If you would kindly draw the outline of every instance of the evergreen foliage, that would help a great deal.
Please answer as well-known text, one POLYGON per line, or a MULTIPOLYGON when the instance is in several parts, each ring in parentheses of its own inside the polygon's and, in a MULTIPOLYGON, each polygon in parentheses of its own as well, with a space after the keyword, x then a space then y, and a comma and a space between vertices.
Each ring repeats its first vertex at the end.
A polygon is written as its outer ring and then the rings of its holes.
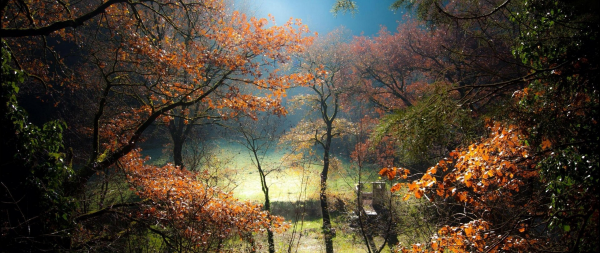
POLYGON ((66 126, 65 122, 57 121, 47 122, 40 127, 33 124, 28 120, 27 112, 19 106, 17 99, 20 84, 24 81, 25 73, 10 66, 12 55, 2 40, 2 79, 0 99, 2 109, 0 125, 0 129, 4 137, 2 144, 0 175, 1 184, 0 221, 2 232, 1 239, 3 250, 14 252, 24 252, 64 248, 69 246, 69 234, 64 230, 71 226, 70 219, 71 212, 74 207, 73 199, 67 194, 66 187, 72 177, 73 173, 69 159, 65 153, 62 138, 62 133, 66 126))

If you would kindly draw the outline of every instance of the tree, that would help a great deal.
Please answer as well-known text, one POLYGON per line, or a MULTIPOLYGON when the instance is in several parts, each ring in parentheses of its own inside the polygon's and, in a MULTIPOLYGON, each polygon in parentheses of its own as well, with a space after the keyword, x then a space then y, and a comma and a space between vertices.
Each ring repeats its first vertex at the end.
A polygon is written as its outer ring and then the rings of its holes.
MULTIPOLYGON (((598 250, 598 244, 595 240, 599 232, 597 226, 599 211, 597 191, 598 156, 590 151, 598 147, 597 124, 591 114, 596 113, 598 108, 597 73, 590 70, 597 66, 597 52, 590 46, 596 43, 599 27, 598 18, 591 14, 598 9, 598 4, 583 8, 581 3, 571 4, 561 1, 543 2, 501 1, 475 7, 466 1, 457 1, 448 6, 436 1, 423 1, 416 6, 421 16, 436 23, 471 21, 502 24, 518 28, 516 43, 511 48, 515 61, 527 70, 520 79, 503 78, 483 86, 495 89, 504 89, 513 96, 501 100, 503 112, 488 113, 488 126, 491 131, 479 141, 458 148, 425 173, 420 180, 398 185, 394 190, 406 185, 411 196, 426 197, 440 209, 453 210, 445 215, 449 218, 427 244, 415 245, 404 250, 417 251, 440 250, 463 251, 558 251, 585 252, 598 250), (454 204, 461 208, 444 208, 454 204), (497 20, 498 15, 505 17, 497 20)), ((391 170, 381 170, 381 174, 393 177, 391 170)))
MULTIPOLYGON (((542 247, 543 243, 538 235, 539 221, 535 218, 544 201, 543 190, 538 187, 539 174, 535 168, 535 159, 530 149, 519 142, 523 133, 513 127, 490 123, 490 136, 452 153, 449 159, 444 159, 426 171, 421 178, 410 183, 400 183, 391 188, 393 192, 398 191, 403 187, 407 187, 409 192, 403 199, 407 200, 411 195, 417 198, 425 197, 433 203, 438 212, 445 213, 447 219, 430 242, 422 247, 416 246, 407 249, 420 251, 426 248, 431 250, 474 251, 514 249, 528 251, 542 247)), ((396 178, 396 174, 407 172, 394 169, 384 169, 379 173, 391 179, 396 178)))
POLYGON ((520 39, 522 44, 514 49, 514 54, 532 69, 532 76, 527 87, 515 93, 517 100, 514 119, 528 129, 528 143, 540 153, 540 161, 537 166, 550 200, 547 212, 547 219, 553 229, 559 230, 563 243, 553 247, 575 252, 597 251, 600 247, 595 239, 600 232, 597 225, 600 209, 597 199, 599 167, 597 149, 599 144, 598 127, 594 116, 598 111, 598 73, 594 70, 598 65, 598 52, 594 49, 600 30, 600 22, 595 13, 600 7, 597 3, 554 1, 546 2, 536 1, 520 7, 528 11, 528 15, 515 15, 513 21, 523 27, 520 39))
POLYGON ((68 228, 70 215, 74 208, 74 200, 63 190, 74 173, 72 167, 72 149, 68 154, 64 148, 62 138, 65 127, 64 122, 58 121, 47 122, 40 127, 30 122, 27 112, 19 105, 17 99, 20 85, 24 80, 24 73, 10 66, 12 57, 2 39, 2 78, 0 99, 1 107, 0 130, 5 138, 2 146, 0 172, 2 176, 0 180, 0 225, 2 233, 0 237, 4 250, 19 252, 47 250, 68 245, 68 234, 61 230, 68 228))
POLYGON ((414 102, 413 106, 395 111, 380 118, 378 125, 374 127, 370 142, 376 145, 390 138, 395 146, 396 159, 402 163, 401 167, 409 166, 419 170, 434 163, 457 147, 470 142, 482 132, 481 121, 469 108, 459 107, 456 103, 457 92, 448 92, 447 87, 434 85, 433 90, 429 92, 420 99, 414 102))
POLYGON ((496 15, 492 21, 486 22, 465 21, 428 23, 423 20, 409 20, 399 24, 395 33, 391 33, 383 28, 375 38, 357 37, 352 44, 357 56, 356 72, 366 85, 359 86, 363 93, 376 105, 381 108, 383 117, 370 142, 376 145, 382 139, 391 139, 396 140, 398 159, 404 162, 403 166, 414 165, 420 167, 429 166, 459 145, 470 141, 482 131, 481 115, 493 113, 516 88, 523 87, 524 83, 518 77, 525 77, 524 68, 512 56, 511 49, 516 31, 506 28, 508 19, 505 15, 496 15))
POLYGON ((131 218, 139 222, 149 224, 159 224, 151 231, 158 234, 171 249, 179 251, 193 250, 208 251, 219 251, 223 246, 223 242, 235 235, 250 240, 247 236, 251 233, 266 229, 273 231, 281 231, 286 227, 281 217, 273 216, 266 211, 261 211, 262 207, 248 202, 240 202, 232 197, 230 193, 224 193, 215 188, 207 188, 197 180, 198 173, 182 170, 169 164, 162 167, 144 165, 145 160, 135 151, 129 154, 130 158, 127 163, 122 164, 128 175, 128 180, 140 198, 151 200, 137 217, 131 218))
POLYGON ((437 59, 441 53, 439 33, 430 32, 419 28, 416 22, 407 21, 398 26, 396 33, 392 34, 386 28, 382 28, 376 37, 371 38, 364 36, 354 38, 350 47, 356 56, 354 63, 355 71, 366 84, 358 86, 358 93, 368 97, 376 106, 380 107, 385 111, 391 111, 411 106, 430 80, 435 80, 436 73, 432 69, 433 64, 440 64, 441 59, 437 59))
MULTIPOLYGON (((474 111, 473 118, 486 119, 490 133, 474 132, 482 139, 453 144, 456 148, 448 157, 426 171, 421 179, 394 187, 394 192, 406 185, 411 196, 427 197, 438 210, 451 210, 443 213, 447 219, 428 244, 415 244, 403 250, 422 251, 564 251, 579 252, 596 251, 599 245, 593 240, 599 232, 597 226, 599 211, 596 191, 598 172, 598 155, 589 152, 598 146, 597 122, 590 114, 596 113, 598 108, 597 73, 590 70, 597 65, 597 51, 592 48, 596 43, 599 26, 598 17, 591 14, 598 11, 599 4, 586 1, 410 1, 400 0, 391 5, 393 9, 404 7, 415 10, 416 15, 435 31, 447 28, 443 41, 464 41, 461 47, 443 45, 450 53, 446 59, 452 69, 445 77, 454 84, 450 91, 458 91, 458 97, 449 92, 440 92, 448 98, 440 100, 433 96, 424 100, 445 102, 454 97, 458 101, 457 105, 474 111), (555 244, 551 238, 561 238, 561 244, 555 244), (453 38, 452 32, 460 32, 459 36, 453 38)), ((431 116, 446 118, 443 114, 430 114, 438 110, 425 107, 405 112, 425 119, 423 129, 439 129, 439 120, 431 120, 431 116)), ((397 129, 396 123, 409 126, 415 121, 403 116, 393 116, 397 118, 385 122, 384 129, 397 129)), ((394 179, 398 173, 396 169, 382 169, 381 174, 394 179)), ((357 8, 349 1, 338 1, 337 8, 357 8)), ((397 136, 404 136, 411 128, 406 128, 397 136)), ((428 106, 436 108, 441 104, 428 102, 428 106)), ((447 119, 461 119, 453 116, 447 119)))
POLYGON ((69 111, 67 115, 76 114, 84 115, 77 132, 87 134, 85 145, 87 150, 73 154, 81 160, 73 180, 66 188, 68 195, 81 198, 88 193, 87 188, 97 174, 121 173, 121 180, 126 179, 134 189, 115 203, 103 198, 95 205, 80 199, 83 204, 72 214, 71 225, 74 236, 66 248, 101 247, 109 245, 106 241, 116 241, 141 229, 158 235, 169 250, 180 251, 190 248, 211 249, 221 246, 220 242, 240 232, 255 229, 268 223, 269 218, 256 207, 234 201, 230 195, 203 186, 191 172, 175 172, 170 164, 160 168, 143 164, 137 145, 144 140, 144 133, 159 121, 168 122, 174 118, 172 112, 202 104, 209 109, 222 110, 227 118, 238 112, 249 112, 276 105, 287 87, 297 79, 299 75, 284 75, 270 68, 288 60, 290 54, 301 51, 304 45, 310 43, 311 38, 306 36, 307 28, 298 21, 270 27, 266 19, 249 18, 236 12, 230 12, 222 1, 116 1, 97 4, 86 1, 67 4, 61 2, 43 3, 37 1, 11 4, 3 0, 0 9, 3 19, 0 31, 14 57, 12 63, 31 77, 25 85, 30 89, 41 83, 44 90, 59 101, 63 94, 85 97, 87 112, 69 111), (256 96, 240 92, 242 85, 252 85, 264 89, 271 97, 256 96), (203 207, 217 206, 218 202, 226 212, 225 217, 199 218, 212 210, 203 207), (135 191, 143 201, 125 196, 135 191), (246 220, 252 220, 247 228, 236 227, 246 220), (221 233, 205 232, 217 229, 221 233))
MULTIPOLYGON (((425 1, 409 2, 401 0, 394 2, 390 8, 396 10, 402 7, 411 8, 415 5, 416 13, 420 20, 409 20, 399 23, 396 34, 391 34, 384 29, 374 38, 359 37, 354 43, 356 48, 367 55, 375 54, 380 62, 370 57, 362 57, 359 67, 360 72, 382 84, 386 92, 401 100, 401 105, 410 105, 411 94, 406 91, 414 81, 421 84, 435 82, 447 84, 460 93, 460 106, 468 106, 473 110, 479 110, 484 105, 493 101, 495 97, 500 96, 507 90, 515 89, 515 85, 522 84, 517 81, 505 82, 526 75, 526 69, 522 67, 519 61, 512 56, 511 49, 517 45, 513 39, 519 32, 509 24, 510 14, 495 10, 504 7, 510 0, 498 7, 495 2, 464 3, 457 1, 442 3, 435 1, 425 1), (476 16, 453 19, 445 15, 442 7, 458 12, 469 13, 484 13, 489 10, 493 11, 479 18, 476 16)), ((344 8, 357 8, 353 5, 343 4, 344 8)), ((422 91, 425 87, 412 87, 413 90, 422 91)), ((389 106, 394 104, 389 102, 381 105, 389 106)), ((352 1, 336 1, 346 3, 352 1)))
MULTIPOLYGON (((271 213, 271 202, 269 192, 269 185, 267 181, 267 176, 276 169, 269 166, 265 161, 265 156, 267 152, 272 151, 273 146, 278 138, 277 135, 280 120, 274 119, 273 115, 263 115, 258 117, 258 122, 251 118, 243 118, 238 121, 238 126, 234 127, 235 131, 240 133, 242 137, 241 143, 247 150, 251 158, 253 164, 257 169, 260 179, 261 187, 264 197, 264 211, 271 213)), ((275 246, 273 228, 269 227, 267 230, 269 253, 275 253, 275 246)))
POLYGON ((311 47, 301 58, 299 67, 302 73, 307 73, 307 76, 311 77, 305 85, 309 88, 312 94, 297 96, 298 101, 309 106, 311 112, 315 112, 317 119, 302 120, 283 137, 284 142, 293 143, 301 148, 309 148, 314 144, 318 144, 323 150, 323 165, 320 176, 320 190, 319 194, 323 219, 323 232, 326 252, 333 252, 333 245, 332 240, 336 232, 332 229, 327 198, 327 182, 331 159, 332 139, 352 130, 352 123, 339 117, 341 103, 340 96, 343 91, 347 81, 346 77, 350 69, 349 58, 343 46, 344 30, 335 30, 311 47))
MULTIPOLYGON (((174 165, 179 167, 185 170, 183 153, 185 144, 193 129, 196 125, 209 124, 213 123, 214 121, 210 120, 211 116, 210 111, 205 108, 200 108, 201 104, 197 104, 190 107, 185 106, 178 110, 172 110, 171 114, 172 118, 167 122, 166 127, 172 141, 172 156, 174 165), (207 119, 208 122, 202 122, 203 119, 207 119)), ((215 120, 220 116, 214 115, 215 120)))

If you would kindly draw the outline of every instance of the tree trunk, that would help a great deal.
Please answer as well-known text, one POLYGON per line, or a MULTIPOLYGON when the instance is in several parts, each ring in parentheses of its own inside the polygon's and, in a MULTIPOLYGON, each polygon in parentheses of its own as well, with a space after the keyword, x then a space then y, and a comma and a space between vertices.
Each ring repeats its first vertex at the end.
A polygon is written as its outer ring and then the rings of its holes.
POLYGON ((184 139, 179 136, 172 136, 173 138, 173 155, 174 165, 176 166, 180 166, 181 169, 184 169, 182 152, 184 143, 184 139))
MULTIPOLYGON (((193 123, 186 124, 183 117, 179 117, 171 121, 168 127, 169 133, 173 141, 173 161, 175 166, 179 166, 182 170, 184 169, 183 158, 183 149, 185 142, 193 127, 193 123)), ((188 107, 184 106, 182 110, 188 107)))
MULTIPOLYGON (((256 160, 257 166, 261 179, 261 184, 265 199, 264 208, 271 216, 271 210, 269 194, 269 190, 268 186, 266 182, 266 176, 263 170, 262 169, 258 155, 258 150, 254 149, 252 151, 256 160)), ((272 230, 270 226, 272 225, 272 221, 270 221, 269 227, 267 230, 269 250, 269 253, 275 253, 274 239, 274 235, 272 230)))
POLYGON ((322 227, 326 250, 327 253, 334 253, 332 240, 335 236, 335 233, 332 229, 331 224, 331 220, 329 211, 326 191, 327 189, 327 183, 328 173, 330 162, 330 151, 332 135, 332 123, 327 121, 327 132, 326 139, 324 147, 324 151, 323 160, 324 160, 323 169, 321 173, 321 185, 320 196, 321 208, 323 220, 323 225, 322 227))
MULTIPOLYGON (((270 227, 267 230, 268 240, 269 249, 269 253, 275 253, 274 239, 274 235, 273 232, 270 227)), ((270 202, 269 198, 268 193, 268 188, 267 191, 265 193, 265 209, 269 214, 270 216, 271 212, 270 202)), ((272 225, 272 221, 270 221, 270 226, 271 226, 272 225)))

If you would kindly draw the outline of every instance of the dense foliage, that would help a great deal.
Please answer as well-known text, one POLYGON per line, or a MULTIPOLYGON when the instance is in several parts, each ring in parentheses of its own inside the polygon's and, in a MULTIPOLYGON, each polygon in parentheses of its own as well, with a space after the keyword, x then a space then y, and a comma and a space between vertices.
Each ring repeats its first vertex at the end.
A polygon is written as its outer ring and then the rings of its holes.
MULTIPOLYGON (((250 251, 257 251, 256 235, 266 232, 270 252, 276 252, 275 234, 289 228, 283 219, 271 214, 270 188, 260 150, 274 143, 278 125, 259 129, 270 122, 262 114, 287 115, 284 100, 306 112, 279 140, 279 144, 293 147, 297 153, 289 157, 289 168, 317 160, 319 171, 319 196, 324 250, 334 252, 337 230, 331 210, 348 208, 343 200, 333 197, 327 182, 350 162, 361 181, 364 172, 376 168, 382 178, 391 182, 391 195, 364 202, 361 182, 356 190, 357 203, 346 213, 360 224, 358 230, 368 252, 380 252, 386 248, 406 252, 595 252, 600 250, 599 161, 597 151, 600 147, 598 67, 599 3, 582 0, 440 0, 395 1, 390 8, 407 8, 411 13, 392 31, 382 28, 378 35, 350 37, 341 28, 315 41, 301 21, 292 19, 278 27, 273 20, 249 17, 234 10, 225 0, 0 1, 2 49, 2 73, 0 100, 0 132, 3 136, 0 155, 0 243, 2 252, 63 251, 136 251, 194 252, 233 251, 233 242, 244 241, 250 251), (266 206, 235 199, 212 180, 230 172, 198 169, 212 164, 212 157, 184 148, 202 142, 198 125, 228 122, 243 138, 258 172, 266 206), (155 132, 168 132, 173 163, 159 163, 142 154, 144 145, 164 144, 155 132), (285 100, 287 89, 298 86, 306 93, 285 100), (379 218, 368 218, 364 206, 376 207, 379 218), (350 161, 339 159, 344 151, 350 161)), ((332 10, 358 12, 354 1, 338 0, 332 10)))
POLYGON ((24 80, 24 72, 10 67, 11 55, 2 40, 2 82, 0 98, 2 113, 0 129, 4 136, 2 144, 1 157, 2 164, 0 168, 2 177, 0 195, 1 214, 0 218, 3 250, 10 251, 27 251, 43 249, 47 250, 64 245, 69 234, 62 230, 68 227, 72 212, 75 204, 73 200, 67 193, 65 188, 72 179, 74 173, 70 165, 72 155, 67 156, 64 152, 62 136, 65 126, 64 122, 56 121, 45 122, 40 128, 29 121, 27 113, 18 103, 17 96, 21 85, 24 80), (42 214, 39 210, 46 210, 42 214))
MULTIPOLYGON (((44 250, 69 250, 106 251, 120 250, 213 251, 223 249, 224 245, 236 237, 252 242, 252 233, 285 227, 281 220, 261 210, 260 206, 238 201, 228 194, 203 183, 204 173, 184 171, 181 155, 174 154, 176 165, 150 165, 140 154, 139 144, 153 137, 148 133, 160 125, 180 129, 192 124, 208 110, 224 120, 241 114, 254 115, 260 110, 280 115, 287 113, 280 103, 287 87, 301 81, 301 75, 279 73, 277 65, 287 62, 293 54, 301 52, 312 40, 306 27, 292 19, 280 26, 271 26, 274 20, 252 18, 232 10, 224 1, 15 1, 1 1, 0 10, 1 22, 0 33, 3 39, 3 110, 2 133, 7 135, 6 152, 3 147, 3 161, 19 161, 18 167, 11 162, 2 162, 2 245, 29 245, 13 248, 27 251, 44 250), (18 108, 16 91, 20 85, 24 101, 37 98, 36 120, 45 124, 39 128, 29 123, 23 110, 18 108), (65 146, 74 149, 66 162, 65 146), (61 132, 67 129, 69 133, 63 145, 61 132), (48 219, 57 220, 57 225, 47 224, 48 219)), ((180 148, 186 137, 175 129, 173 136, 180 148)))
MULTIPOLYGON (((473 85, 450 84, 448 90, 459 90, 463 87, 471 87, 470 92, 477 92, 485 98, 491 91, 496 98, 488 103, 474 100, 465 93, 456 97, 458 107, 470 106, 472 119, 483 119, 486 127, 476 132, 482 137, 467 144, 458 142, 446 147, 447 157, 425 171, 419 180, 398 184, 391 190, 398 191, 406 185, 409 193, 405 196, 426 197, 442 213, 438 231, 428 243, 403 247, 402 251, 561 251, 582 252, 597 251, 599 208, 597 186, 599 173, 597 149, 599 140, 597 118, 599 97, 598 93, 597 52, 592 45, 596 45, 600 26, 596 12, 597 4, 580 1, 573 3, 565 1, 503 1, 479 2, 475 5, 469 1, 424 1, 416 3, 418 15, 436 29, 451 29, 476 34, 479 42, 492 41, 494 28, 511 26, 516 33, 516 42, 509 49, 516 61, 507 63, 519 65, 520 70, 511 78, 479 81, 473 85)), ((450 130, 441 137, 434 130, 421 135, 441 141, 464 136, 463 131, 451 130, 462 117, 445 117, 450 124, 433 128, 450 130)), ((400 113, 409 117, 391 117, 403 126, 429 114, 409 114, 414 108, 400 113)), ((399 136, 401 151, 414 136, 401 131, 399 136)), ((380 173, 393 179, 395 170, 385 169, 380 173)), ((430 124, 412 125, 412 129, 430 129, 430 124)), ((389 127, 383 127, 384 132, 395 134, 389 127)), ((476 54, 462 57, 482 57, 476 54)), ((437 146, 425 145, 431 149, 437 146)))

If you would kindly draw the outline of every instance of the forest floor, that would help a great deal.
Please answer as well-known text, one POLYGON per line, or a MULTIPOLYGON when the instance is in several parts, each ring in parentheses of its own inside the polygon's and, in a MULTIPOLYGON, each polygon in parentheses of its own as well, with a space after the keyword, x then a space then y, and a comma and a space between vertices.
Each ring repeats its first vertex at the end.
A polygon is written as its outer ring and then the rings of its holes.
MULTIPOLYGON (((284 217, 291 227, 286 231, 275 235, 276 247, 276 252, 305 252, 310 253, 325 252, 321 229, 322 222, 319 201, 319 185, 321 168, 318 161, 314 161, 302 168, 290 169, 284 166, 287 158, 284 150, 274 150, 263 155, 261 163, 264 170, 268 172, 267 178, 273 214, 284 217)), ((264 195, 261 187, 259 173, 247 149, 236 143, 221 142, 211 151, 210 166, 202 169, 217 174, 215 183, 225 190, 230 191, 240 200, 264 204, 264 195)), ((328 194, 332 211, 334 218, 333 227, 338 235, 334 239, 334 247, 336 252, 367 252, 361 236, 350 228, 349 218, 355 206, 355 184, 359 181, 356 169, 343 157, 330 171, 328 182, 328 194)), ((168 161, 167 156, 159 148, 152 150, 146 150, 146 154, 152 156, 154 164, 163 164, 168 161)), ((256 236, 258 252, 265 252, 268 248, 265 232, 256 236)), ((378 175, 372 170, 362 176, 365 181, 378 180, 378 175)), ((238 249, 250 252, 240 244, 238 249)))
MULTIPOLYGON (((286 232, 276 235, 277 252, 288 252, 290 243, 292 245, 290 252, 308 253, 325 252, 321 229, 322 223, 319 199, 319 187, 321 167, 316 163, 300 169, 288 169, 281 165, 286 161, 286 154, 282 151, 275 151, 266 154, 262 163, 264 169, 271 172, 266 176, 272 205, 272 213, 283 217, 293 225, 286 232), (305 215, 302 222, 301 214, 305 215)), ((334 220, 333 226, 336 231, 337 235, 334 239, 334 247, 336 252, 367 252, 360 235, 350 228, 349 218, 355 205, 355 185, 358 181, 357 172, 351 170, 351 164, 342 158, 337 166, 334 166, 330 172, 328 182, 328 194, 334 220)), ((240 199, 260 203, 264 203, 264 195, 261 188, 259 174, 248 153, 243 147, 233 145, 226 147, 227 153, 236 155, 231 160, 231 167, 237 168, 230 179, 232 184, 234 196, 240 199)), ((266 235, 256 236, 262 248, 259 252, 267 251, 266 235)), ((378 178, 376 173, 370 173, 362 177, 373 180, 378 178)))

